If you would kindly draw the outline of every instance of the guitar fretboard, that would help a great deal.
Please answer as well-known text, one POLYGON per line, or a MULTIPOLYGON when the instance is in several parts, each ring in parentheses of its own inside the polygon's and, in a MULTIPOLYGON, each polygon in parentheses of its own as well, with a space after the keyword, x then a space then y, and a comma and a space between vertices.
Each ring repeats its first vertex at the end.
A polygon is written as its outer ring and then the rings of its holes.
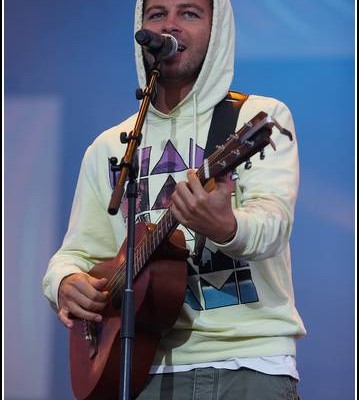
MULTIPOLYGON (((140 242, 135 251, 134 274, 134 279, 143 267, 149 260, 152 255, 165 239, 167 237, 175 230, 179 223, 175 218, 172 213, 170 209, 168 209, 154 228, 153 230, 149 231, 148 235, 145 236, 144 240, 140 242)), ((202 184, 205 182, 204 171, 203 166, 198 169, 196 174, 202 184)), ((215 155, 219 150, 211 155, 211 160, 212 162, 216 159, 215 155)))
POLYGON ((149 260, 152 255, 164 240, 179 224, 173 215, 170 209, 168 209, 154 228, 154 229, 149 231, 149 232, 139 244, 136 248, 135 252, 134 273, 134 277, 136 277, 143 267, 149 260))

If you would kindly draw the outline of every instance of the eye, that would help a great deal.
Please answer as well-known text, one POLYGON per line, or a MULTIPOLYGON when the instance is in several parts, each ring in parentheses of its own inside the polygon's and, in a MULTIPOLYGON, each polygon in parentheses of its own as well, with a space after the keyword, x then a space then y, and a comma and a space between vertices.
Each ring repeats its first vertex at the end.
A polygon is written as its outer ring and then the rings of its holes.
POLYGON ((183 16, 187 19, 198 19, 199 17, 200 16, 196 13, 192 11, 185 11, 184 13, 183 11, 183 16))
POLYGON ((164 17, 164 12, 154 12, 156 13, 149 14, 147 17, 148 20, 158 20, 164 17))

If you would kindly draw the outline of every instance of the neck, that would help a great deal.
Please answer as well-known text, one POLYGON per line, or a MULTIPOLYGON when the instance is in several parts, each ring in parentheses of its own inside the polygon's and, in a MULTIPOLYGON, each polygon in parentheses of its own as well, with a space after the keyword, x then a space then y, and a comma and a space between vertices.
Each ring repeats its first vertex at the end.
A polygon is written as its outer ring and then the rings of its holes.
POLYGON ((179 82, 178 80, 174 81, 168 81, 164 82, 159 80, 157 84, 157 94, 154 103, 155 107, 160 111, 167 114, 177 106, 187 95, 191 90, 193 86, 194 82, 192 81, 185 81, 179 82))

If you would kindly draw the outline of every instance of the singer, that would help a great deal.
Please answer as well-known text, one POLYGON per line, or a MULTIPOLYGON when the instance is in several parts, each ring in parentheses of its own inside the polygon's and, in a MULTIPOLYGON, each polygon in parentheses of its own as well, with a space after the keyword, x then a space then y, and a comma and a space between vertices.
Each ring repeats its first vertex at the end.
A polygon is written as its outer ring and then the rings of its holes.
MULTIPOLYGON (((159 338, 143 387, 132 396, 138 400, 275 400, 298 399, 297 384, 299 377, 296 362, 296 340, 307 333, 295 306, 290 257, 290 237, 293 225, 299 173, 297 143, 291 111, 281 101, 267 97, 230 92, 234 73, 235 43, 234 18, 230 0, 137 0, 135 10, 135 58, 140 86, 145 88, 151 68, 158 62, 160 73, 142 133, 143 137, 138 151, 139 167, 139 193, 136 212, 137 222, 158 224, 168 210, 183 233, 188 251, 186 284, 182 292, 183 304, 174 324, 159 338), (293 135, 291 141, 274 125, 271 138, 276 150, 268 146, 263 154, 254 154, 249 162, 239 164, 231 173, 215 175, 208 185, 203 186, 200 177, 203 162, 208 170, 215 163, 213 155, 215 144, 221 144, 226 136, 238 130, 260 112, 268 114, 293 135)), ((60 320, 69 330, 74 329, 74 319, 82 319, 86 330, 84 338, 89 341, 89 351, 84 357, 98 357, 106 333, 103 329, 109 299, 110 279, 104 276, 94 276, 89 273, 98 262, 115 258, 126 236, 127 208, 124 200, 117 215, 108 215, 107 208, 115 182, 110 170, 109 159, 115 155, 120 160, 127 146, 120 141, 121 132, 131 132, 136 118, 135 114, 118 125, 99 135, 87 150, 82 163, 68 229, 62 245, 50 260, 43 282, 44 293, 57 313, 60 320)), ((177 256, 169 246, 166 265, 170 271, 164 278, 164 287, 175 278, 175 267, 170 267, 177 256)), ((133 366, 133 375, 142 373, 147 353, 146 337, 141 335, 139 349, 144 362, 133 366)), ((156 329, 155 317, 162 314, 157 309, 146 318, 149 338, 156 329)), ((107 393, 87 398, 107 400, 118 399, 118 392, 107 393)), ((160 291, 159 286, 150 298, 156 298, 160 291)), ((170 294, 164 303, 170 304, 173 300, 170 294)), ((155 261, 151 257, 148 267, 155 261)))

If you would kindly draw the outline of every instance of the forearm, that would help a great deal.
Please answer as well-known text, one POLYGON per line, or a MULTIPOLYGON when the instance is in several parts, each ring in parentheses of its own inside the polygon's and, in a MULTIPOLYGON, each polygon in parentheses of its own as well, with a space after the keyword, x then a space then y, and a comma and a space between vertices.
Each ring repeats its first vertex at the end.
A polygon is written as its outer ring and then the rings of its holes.
POLYGON ((288 129, 293 134, 293 142, 273 127, 272 139, 276 147, 275 152, 269 145, 265 150, 266 157, 263 161, 256 154, 252 159, 252 168, 247 170, 241 165, 238 169, 239 179, 236 183, 234 192, 238 200, 233 210, 237 223, 237 231, 232 240, 224 244, 214 243, 220 251, 234 258, 245 258, 249 260, 259 260, 277 254, 287 247, 292 229, 299 181, 299 171, 298 152, 294 127, 290 113, 281 105, 279 113, 273 112, 274 116, 282 126, 288 129))
POLYGON ((292 213, 283 206, 278 205, 278 199, 262 199, 250 201, 246 206, 233 210, 237 221, 237 229, 232 240, 222 243, 214 242, 215 246, 221 251, 227 255, 236 259, 259 260, 274 256, 287 247, 292 229, 293 219, 292 213))

